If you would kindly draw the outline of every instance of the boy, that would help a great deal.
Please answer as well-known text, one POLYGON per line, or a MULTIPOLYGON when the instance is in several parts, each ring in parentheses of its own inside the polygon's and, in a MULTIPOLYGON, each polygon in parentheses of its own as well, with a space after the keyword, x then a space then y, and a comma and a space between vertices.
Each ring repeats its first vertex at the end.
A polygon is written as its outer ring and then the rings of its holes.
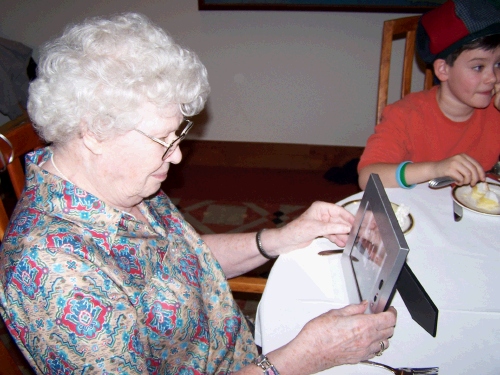
POLYGON ((424 62, 433 65, 434 73, 441 83, 429 90, 411 94, 384 109, 381 122, 375 127, 375 132, 369 139, 358 166, 360 188, 364 189, 370 173, 378 173, 385 187, 396 187, 411 188, 416 184, 441 176, 452 176, 458 185, 469 184, 473 185, 485 179, 485 170, 489 170, 498 161, 500 153, 500 9, 498 0, 450 0, 441 6, 423 15, 417 30, 417 51, 424 62))

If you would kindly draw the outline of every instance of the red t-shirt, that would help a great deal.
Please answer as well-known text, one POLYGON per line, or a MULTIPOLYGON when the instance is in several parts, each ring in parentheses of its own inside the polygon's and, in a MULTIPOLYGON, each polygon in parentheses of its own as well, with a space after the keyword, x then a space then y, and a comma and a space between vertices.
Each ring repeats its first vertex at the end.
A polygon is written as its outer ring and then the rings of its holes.
POLYGON ((376 163, 387 163, 396 164, 405 161, 420 162, 439 161, 461 153, 465 153, 479 162, 485 170, 489 170, 498 160, 500 153, 500 111, 494 107, 493 102, 485 109, 476 109, 470 118, 463 122, 455 122, 446 117, 439 108, 436 97, 437 85, 429 90, 410 94, 393 104, 386 106, 383 112, 381 122, 375 126, 375 133, 370 136, 358 166, 358 171, 368 165, 376 163))

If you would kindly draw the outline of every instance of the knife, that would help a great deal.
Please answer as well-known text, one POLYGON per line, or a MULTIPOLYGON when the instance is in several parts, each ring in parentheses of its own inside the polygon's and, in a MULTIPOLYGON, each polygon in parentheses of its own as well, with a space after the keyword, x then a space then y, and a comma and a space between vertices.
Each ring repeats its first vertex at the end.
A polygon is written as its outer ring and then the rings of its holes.
POLYGON ((455 223, 461 220, 463 216, 463 208, 457 202, 453 200, 453 209, 455 223))
POLYGON ((327 255, 338 254, 342 254, 344 250, 345 249, 336 249, 332 250, 324 250, 319 252, 318 255, 327 256, 327 255))

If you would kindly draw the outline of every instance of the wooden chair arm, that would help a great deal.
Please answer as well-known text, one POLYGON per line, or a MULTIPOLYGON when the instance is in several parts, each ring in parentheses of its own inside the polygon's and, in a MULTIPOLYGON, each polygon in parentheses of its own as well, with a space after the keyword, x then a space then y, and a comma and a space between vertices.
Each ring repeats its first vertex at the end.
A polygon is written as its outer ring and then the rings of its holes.
POLYGON ((260 277, 256 277, 240 276, 228 280, 230 286, 232 291, 234 292, 255 293, 262 294, 266 285, 267 279, 260 277))

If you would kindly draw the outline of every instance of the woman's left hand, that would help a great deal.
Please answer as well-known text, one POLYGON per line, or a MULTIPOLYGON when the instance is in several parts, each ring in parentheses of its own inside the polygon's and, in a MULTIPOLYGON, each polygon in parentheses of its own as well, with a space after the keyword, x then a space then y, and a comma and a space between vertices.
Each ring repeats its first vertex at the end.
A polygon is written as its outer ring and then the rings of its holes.
POLYGON ((317 201, 313 203, 302 215, 285 226, 279 229, 280 248, 280 254, 309 245, 316 237, 325 237, 340 247, 344 247, 349 233, 352 227, 354 216, 342 207, 331 203, 317 201))

